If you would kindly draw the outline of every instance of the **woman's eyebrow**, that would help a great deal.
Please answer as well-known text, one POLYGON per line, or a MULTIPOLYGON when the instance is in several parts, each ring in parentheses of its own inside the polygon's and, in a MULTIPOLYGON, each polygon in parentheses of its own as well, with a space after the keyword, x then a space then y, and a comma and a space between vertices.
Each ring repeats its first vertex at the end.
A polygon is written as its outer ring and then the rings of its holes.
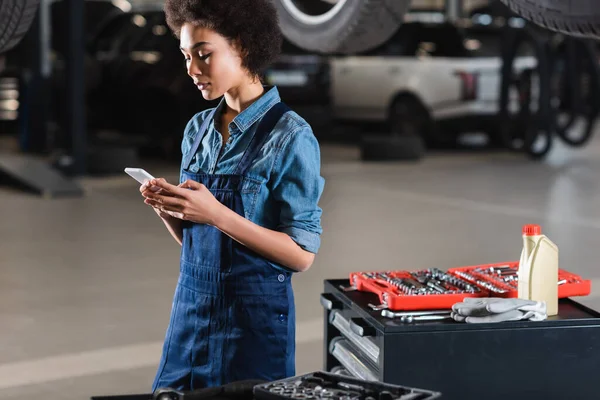
MULTIPOLYGON (((204 45, 209 44, 209 42, 201 41, 202 42, 198 42, 191 46, 192 47, 188 50, 193 50, 204 45)), ((181 51, 187 50, 181 47, 180 48, 181 51)))

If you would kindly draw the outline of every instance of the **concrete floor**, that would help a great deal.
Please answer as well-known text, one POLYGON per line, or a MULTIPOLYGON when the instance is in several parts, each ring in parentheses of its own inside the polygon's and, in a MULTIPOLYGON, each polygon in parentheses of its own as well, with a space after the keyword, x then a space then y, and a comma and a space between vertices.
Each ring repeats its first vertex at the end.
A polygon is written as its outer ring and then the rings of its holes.
MULTIPOLYGON (((84 400, 91 396, 148 392, 159 357, 178 271, 178 247, 151 210, 143 204, 134 181, 126 177, 81 180, 88 194, 82 199, 45 200, 5 186, 0 189, 0 399, 84 400)), ((519 155, 500 153, 432 154, 420 163, 395 163, 367 164, 359 162, 358 150, 351 146, 323 144, 323 174, 327 181, 321 204, 324 210, 322 248, 311 271, 295 276, 298 329, 297 369, 299 374, 322 368, 322 311, 318 300, 324 278, 343 278, 355 270, 441 268, 518 259, 521 248, 520 227, 526 223, 541 223, 545 233, 561 247, 561 267, 598 281, 600 277, 596 252, 600 236, 600 183, 600 139, 583 150, 557 149, 545 163, 534 163, 519 155)), ((149 164, 141 165, 157 176, 177 180, 177 167, 149 164)), ((592 295, 581 301, 600 310, 600 288, 594 286, 592 295)))

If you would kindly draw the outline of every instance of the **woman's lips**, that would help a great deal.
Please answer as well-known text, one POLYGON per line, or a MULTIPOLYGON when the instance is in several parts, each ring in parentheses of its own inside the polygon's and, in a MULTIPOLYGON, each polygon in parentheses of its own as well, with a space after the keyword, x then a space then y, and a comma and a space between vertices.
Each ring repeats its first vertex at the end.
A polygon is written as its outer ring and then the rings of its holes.
POLYGON ((207 83, 197 83, 196 86, 197 86, 199 90, 204 90, 211 84, 207 83))

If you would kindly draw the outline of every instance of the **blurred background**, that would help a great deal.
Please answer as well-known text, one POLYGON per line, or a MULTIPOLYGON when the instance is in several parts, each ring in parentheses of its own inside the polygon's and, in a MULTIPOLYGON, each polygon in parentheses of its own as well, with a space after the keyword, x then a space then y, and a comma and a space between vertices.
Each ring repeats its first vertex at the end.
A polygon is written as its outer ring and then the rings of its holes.
MULTIPOLYGON (((297 312, 297 373, 323 368, 323 311, 318 301, 324 279, 345 278, 353 271, 442 268, 518 260, 522 246, 521 226, 536 222, 560 248, 560 267, 592 280, 592 294, 580 301, 600 309, 599 274, 594 254, 600 232, 599 194, 600 148, 596 124, 600 103, 598 42, 567 37, 532 25, 494 0, 454 2, 415 0, 397 32, 379 47, 351 55, 311 53, 285 40, 281 57, 264 73, 264 83, 278 86, 283 100, 310 123, 321 145, 325 190, 320 204, 323 209, 322 247, 311 270, 294 276, 297 312)), ((0 59, 0 232, 0 399, 85 399, 89 396, 148 392, 156 370, 178 274, 179 248, 151 209, 143 204, 136 182, 122 172, 125 167, 138 167, 174 183, 178 178, 183 127, 194 114, 216 104, 205 101, 186 74, 177 41, 166 26, 161 1, 87 0, 74 9, 68 0, 43 0, 27 36, 0 59)))

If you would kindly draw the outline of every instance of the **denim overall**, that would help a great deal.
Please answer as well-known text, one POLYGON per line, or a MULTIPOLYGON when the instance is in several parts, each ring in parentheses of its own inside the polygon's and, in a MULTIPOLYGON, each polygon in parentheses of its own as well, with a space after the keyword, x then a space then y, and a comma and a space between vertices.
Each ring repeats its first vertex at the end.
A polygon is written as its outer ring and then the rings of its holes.
MULTIPOLYGON (((226 235, 213 226, 183 221, 183 237, 179 278, 174 297, 170 322, 167 330, 161 359, 153 388, 168 387, 179 390, 194 390, 247 379, 276 380, 295 375, 295 309, 290 273, 276 270, 261 256, 226 235)), ((232 174, 197 174, 188 172, 190 164, 214 115, 214 109, 204 121, 192 147, 182 165, 182 181, 190 179, 205 185, 219 201, 240 215, 245 216, 241 193, 246 174, 266 139, 282 115, 290 109, 280 101, 269 110, 262 119, 239 164, 232 174)))

